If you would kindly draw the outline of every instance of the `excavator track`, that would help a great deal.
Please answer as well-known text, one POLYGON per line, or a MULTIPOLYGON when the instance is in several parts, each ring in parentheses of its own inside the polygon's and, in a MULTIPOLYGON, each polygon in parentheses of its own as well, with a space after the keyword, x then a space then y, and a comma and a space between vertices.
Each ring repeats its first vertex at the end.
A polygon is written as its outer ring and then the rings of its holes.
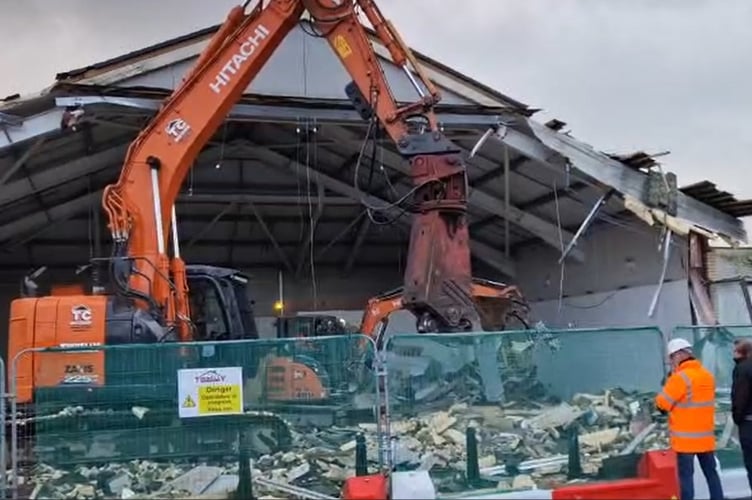
POLYGON ((18 447, 22 463, 45 463, 59 466, 135 460, 202 460, 227 458, 236 459, 242 445, 253 457, 289 450, 293 444, 293 430, 291 424, 275 413, 263 411, 248 411, 239 415, 215 416, 208 418, 178 419, 173 408, 153 409, 144 412, 140 409, 121 409, 89 410, 79 407, 67 407, 56 414, 19 416, 17 420, 19 441, 18 447))

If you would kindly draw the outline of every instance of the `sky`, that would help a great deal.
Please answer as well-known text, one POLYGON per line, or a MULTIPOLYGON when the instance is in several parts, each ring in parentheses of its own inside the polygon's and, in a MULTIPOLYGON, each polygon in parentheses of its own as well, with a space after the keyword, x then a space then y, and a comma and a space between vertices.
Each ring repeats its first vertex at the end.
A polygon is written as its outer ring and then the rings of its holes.
MULTIPOLYGON (((748 55, 752 53, 752 1, 746 0, 388 0, 377 0, 386 17, 390 18, 411 47, 534 108, 542 108, 541 121, 555 117, 566 122, 575 137, 605 152, 671 152, 663 159, 664 168, 678 174, 680 186, 708 178, 739 197, 752 197, 752 180, 746 175, 751 166, 748 153, 752 148, 752 97, 749 93, 752 70, 748 55)), ((235 0, 127 0, 0 0, 3 11, 3 28, 0 33, 0 96, 37 92, 53 82, 55 73, 86 65, 221 22, 235 0)))

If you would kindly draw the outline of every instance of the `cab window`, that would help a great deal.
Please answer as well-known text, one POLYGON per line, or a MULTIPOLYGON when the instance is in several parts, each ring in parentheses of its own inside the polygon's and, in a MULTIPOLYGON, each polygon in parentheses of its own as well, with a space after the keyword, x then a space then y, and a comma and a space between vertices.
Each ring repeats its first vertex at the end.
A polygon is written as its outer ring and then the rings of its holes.
POLYGON ((204 278, 194 278, 189 281, 191 315, 196 329, 197 340, 220 340, 229 338, 229 331, 216 283, 212 280, 204 278))

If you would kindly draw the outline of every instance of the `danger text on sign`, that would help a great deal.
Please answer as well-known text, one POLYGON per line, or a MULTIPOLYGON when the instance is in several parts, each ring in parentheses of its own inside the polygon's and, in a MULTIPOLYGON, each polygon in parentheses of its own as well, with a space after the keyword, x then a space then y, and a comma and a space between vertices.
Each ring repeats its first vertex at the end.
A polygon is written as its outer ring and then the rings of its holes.
POLYGON ((199 414, 236 413, 240 413, 242 409, 241 404, 239 386, 227 385, 216 385, 214 386, 204 386, 198 388, 199 410, 199 414))
POLYGON ((187 418, 205 416, 239 414, 243 412, 243 383, 241 367, 224 367, 222 368, 185 369, 178 370, 178 401, 180 402, 178 410, 180 418, 187 418))

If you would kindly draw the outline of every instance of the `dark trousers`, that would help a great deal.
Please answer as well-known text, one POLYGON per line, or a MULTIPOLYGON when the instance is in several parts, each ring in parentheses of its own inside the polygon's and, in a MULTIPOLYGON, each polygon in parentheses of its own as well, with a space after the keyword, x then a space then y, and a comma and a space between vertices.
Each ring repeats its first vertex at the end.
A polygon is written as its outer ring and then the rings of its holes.
POLYGON ((707 452, 703 453, 677 453, 679 479, 681 500, 694 500, 694 486, 693 482, 694 470, 694 457, 697 456, 699 463, 708 485, 710 500, 723 500, 723 493, 721 483, 716 465, 714 452, 707 452))
POLYGON ((746 421, 741 423, 738 428, 739 439, 742 451, 745 466, 751 491, 752 489, 752 421, 746 421))

